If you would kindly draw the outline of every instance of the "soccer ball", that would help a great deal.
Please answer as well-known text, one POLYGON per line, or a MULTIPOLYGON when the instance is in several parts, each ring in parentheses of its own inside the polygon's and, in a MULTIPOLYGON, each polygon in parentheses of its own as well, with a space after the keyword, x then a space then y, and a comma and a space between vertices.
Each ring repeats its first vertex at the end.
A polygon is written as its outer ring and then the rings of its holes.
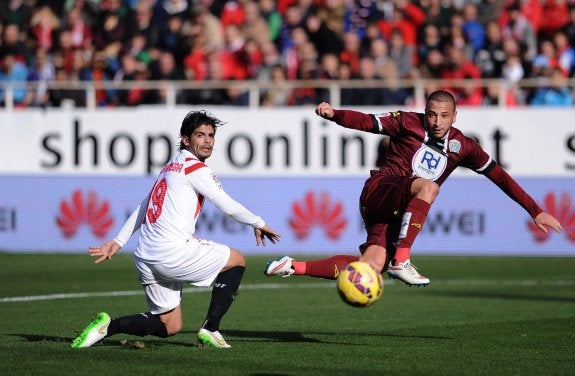
POLYGON ((349 305, 357 307, 366 307, 376 302, 381 297, 384 288, 382 275, 375 270, 369 263, 357 261, 349 264, 341 271, 337 279, 337 290, 342 300, 349 305))

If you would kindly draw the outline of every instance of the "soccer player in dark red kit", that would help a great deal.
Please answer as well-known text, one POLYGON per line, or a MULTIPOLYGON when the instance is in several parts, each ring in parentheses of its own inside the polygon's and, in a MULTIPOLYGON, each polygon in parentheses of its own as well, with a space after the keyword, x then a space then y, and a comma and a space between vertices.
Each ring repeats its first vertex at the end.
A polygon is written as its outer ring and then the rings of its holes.
POLYGON ((328 103, 320 103, 316 108, 316 114, 347 128, 389 136, 391 141, 388 149, 385 163, 376 170, 371 171, 371 175, 366 181, 360 197, 360 210, 367 233, 367 239, 359 248, 361 256, 337 255, 324 259, 299 262, 286 255, 267 264, 264 273, 269 276, 305 275, 335 280, 340 272, 348 263, 358 260, 368 262, 379 272, 387 271, 390 277, 401 280, 408 285, 425 286, 431 282, 428 278, 420 274, 410 261, 411 247, 425 222, 429 210, 439 193, 441 185, 457 167, 462 166, 484 175, 528 212, 539 229, 547 234, 548 227, 560 232, 562 228, 558 220, 541 209, 537 204, 503 168, 486 153, 475 140, 466 136, 454 126, 457 114, 454 96, 447 91, 439 90, 429 94, 424 113, 400 111, 376 114, 369 114, 348 110, 336 110, 328 103))

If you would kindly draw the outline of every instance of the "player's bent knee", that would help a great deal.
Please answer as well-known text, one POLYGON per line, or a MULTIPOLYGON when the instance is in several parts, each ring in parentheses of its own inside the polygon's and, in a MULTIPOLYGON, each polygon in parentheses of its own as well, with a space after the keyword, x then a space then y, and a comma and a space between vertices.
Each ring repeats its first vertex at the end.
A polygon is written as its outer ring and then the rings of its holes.
POLYGON ((181 321, 179 322, 170 322, 166 324, 165 323, 167 331, 169 337, 177 334, 181 332, 183 328, 183 325, 181 321))
POLYGON ((245 266, 246 264, 245 256, 239 251, 233 248, 230 248, 230 255, 227 263, 224 269, 228 269, 237 266, 245 266))

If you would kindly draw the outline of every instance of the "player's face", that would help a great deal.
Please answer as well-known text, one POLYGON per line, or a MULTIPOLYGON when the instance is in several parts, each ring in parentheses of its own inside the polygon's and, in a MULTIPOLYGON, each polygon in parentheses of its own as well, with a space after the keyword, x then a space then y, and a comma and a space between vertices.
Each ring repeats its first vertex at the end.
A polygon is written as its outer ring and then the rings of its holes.
POLYGON ((451 102, 447 101, 428 101, 426 108, 425 117, 430 131, 430 135, 436 138, 443 138, 447 133, 456 119, 457 112, 451 102))
POLYGON ((209 125, 201 125, 200 127, 196 128, 190 136, 184 136, 182 139, 187 150, 194 154, 196 156, 202 161, 210 157, 212 153, 215 141, 215 130, 213 126, 209 125))

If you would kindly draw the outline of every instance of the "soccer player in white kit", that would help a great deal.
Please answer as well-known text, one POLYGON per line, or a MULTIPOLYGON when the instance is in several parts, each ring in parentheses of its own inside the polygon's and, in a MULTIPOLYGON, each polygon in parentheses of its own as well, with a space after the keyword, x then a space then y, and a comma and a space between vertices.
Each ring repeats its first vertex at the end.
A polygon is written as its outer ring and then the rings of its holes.
POLYGON ((204 162, 212 153, 214 147, 216 128, 223 124, 220 120, 205 111, 192 111, 183 119, 180 131, 180 143, 178 155, 164 166, 150 192, 134 211, 115 238, 102 245, 88 248, 90 256, 97 257, 96 263, 111 259, 139 228, 140 234, 134 257, 140 281, 144 289, 149 308, 149 312, 111 319, 107 313, 101 311, 96 317, 71 344, 72 348, 88 347, 108 336, 120 333, 143 336, 150 335, 166 337, 176 334, 182 330, 181 294, 184 284, 188 283, 196 286, 208 286, 213 284, 212 297, 205 321, 198 333, 198 340, 205 345, 221 348, 230 347, 219 331, 220 320, 230 307, 240 284, 245 268, 245 257, 241 252, 226 245, 194 237, 196 222, 205 198, 213 202, 215 206, 228 216, 236 221, 253 227, 257 245, 266 245, 266 239, 275 244, 281 236, 265 224, 264 220, 251 212, 227 194, 214 173, 204 162))

